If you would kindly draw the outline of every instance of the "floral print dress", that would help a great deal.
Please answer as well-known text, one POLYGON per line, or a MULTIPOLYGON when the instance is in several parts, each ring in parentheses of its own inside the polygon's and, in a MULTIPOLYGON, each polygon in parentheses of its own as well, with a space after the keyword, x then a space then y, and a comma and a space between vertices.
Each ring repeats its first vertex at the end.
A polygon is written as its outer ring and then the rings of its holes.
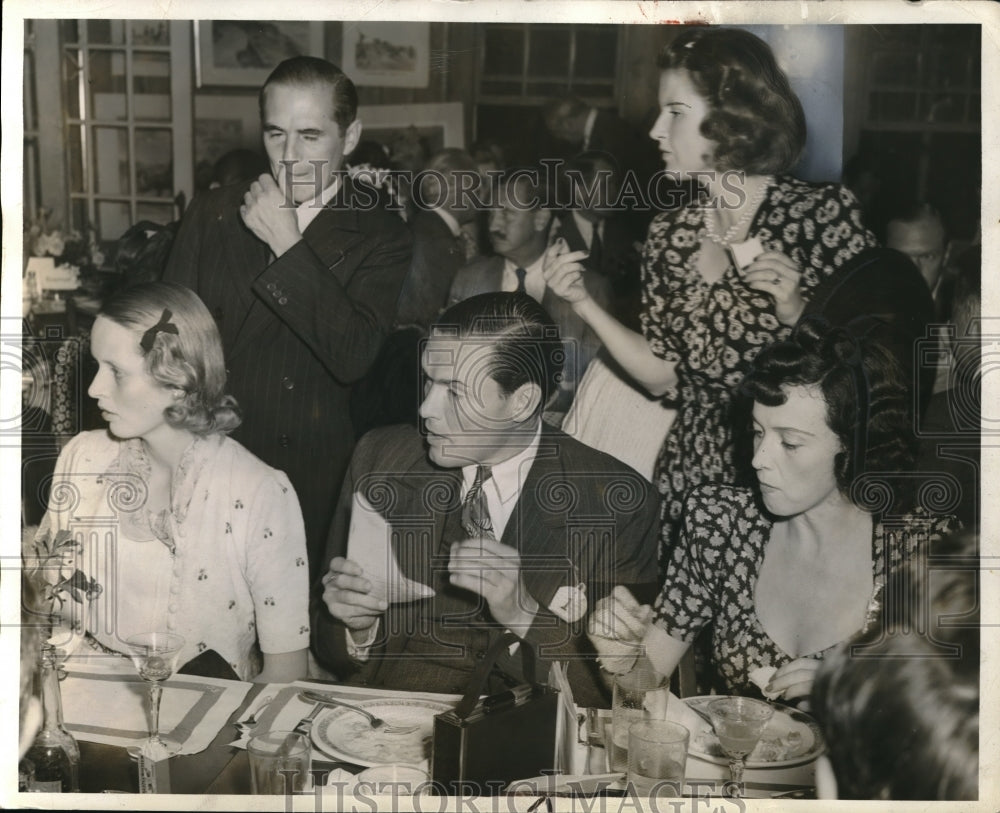
MULTIPOLYGON (((791 329, 777 321, 771 296, 746 287, 732 262, 718 281, 707 283, 697 269, 706 211, 704 207, 690 206, 658 215, 651 224, 643 252, 642 332, 654 354, 666 360, 677 362, 678 385, 664 397, 677 405, 677 415, 660 453, 654 482, 662 496, 661 564, 666 562, 673 533, 687 490, 705 482, 730 482, 734 476, 728 410, 733 392, 761 347, 787 336, 791 329)), ((805 299, 830 274, 864 249, 877 245, 874 236, 863 226, 858 203, 850 191, 836 184, 813 184, 781 176, 772 183, 749 228, 749 237, 757 237, 766 250, 782 252, 798 264, 805 299)))
MULTIPOLYGON (((771 532, 772 520, 761 510, 752 490, 725 485, 706 485, 692 490, 685 503, 678 541, 672 550, 665 583, 655 604, 655 623, 675 639, 691 642, 706 625, 712 629, 707 653, 711 662, 710 676, 699 679, 700 690, 760 697, 760 691, 748 676, 759 666, 779 667, 795 659, 781 648, 764 629, 756 613, 754 600, 756 585, 771 532)), ((954 523, 952 517, 938 517, 920 511, 886 520, 874 520, 872 542, 873 592, 869 602, 865 629, 878 617, 885 580, 920 549, 927 550, 931 539, 948 533, 954 523)), ((801 657, 820 659, 836 645, 801 657)))

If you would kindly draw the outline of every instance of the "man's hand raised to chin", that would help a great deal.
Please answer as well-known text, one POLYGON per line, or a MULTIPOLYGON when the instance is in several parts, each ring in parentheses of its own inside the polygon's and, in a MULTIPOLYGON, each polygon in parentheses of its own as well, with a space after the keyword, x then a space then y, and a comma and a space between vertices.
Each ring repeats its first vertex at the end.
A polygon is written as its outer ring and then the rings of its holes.
POLYGON ((276 257, 280 257, 303 237, 299 230, 295 204, 291 200, 287 200, 273 177, 265 173, 252 183, 244 197, 244 201, 240 208, 240 215, 246 225, 258 238, 267 243, 276 257))

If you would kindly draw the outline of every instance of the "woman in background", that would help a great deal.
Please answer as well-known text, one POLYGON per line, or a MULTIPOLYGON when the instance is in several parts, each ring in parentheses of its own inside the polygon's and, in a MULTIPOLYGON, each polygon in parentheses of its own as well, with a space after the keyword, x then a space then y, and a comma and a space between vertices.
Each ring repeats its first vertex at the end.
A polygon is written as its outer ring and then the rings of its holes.
POLYGON ((627 329, 592 300, 582 282, 582 252, 565 252, 565 246, 552 246, 545 271, 547 283, 588 323, 617 362, 650 394, 677 403, 677 415, 660 453, 655 480, 662 497, 661 569, 667 563, 673 529, 690 488, 704 483, 733 481, 734 474, 729 409, 732 396, 748 365, 764 345, 786 336, 801 314, 813 288, 876 239, 862 224, 858 203, 848 190, 836 184, 810 184, 786 175, 796 164, 805 145, 806 129, 802 108, 766 42, 741 29, 698 28, 682 32, 660 55, 659 117, 649 135, 658 141, 667 171, 701 184, 701 193, 685 206, 659 214, 651 224, 643 251, 641 334, 627 329))

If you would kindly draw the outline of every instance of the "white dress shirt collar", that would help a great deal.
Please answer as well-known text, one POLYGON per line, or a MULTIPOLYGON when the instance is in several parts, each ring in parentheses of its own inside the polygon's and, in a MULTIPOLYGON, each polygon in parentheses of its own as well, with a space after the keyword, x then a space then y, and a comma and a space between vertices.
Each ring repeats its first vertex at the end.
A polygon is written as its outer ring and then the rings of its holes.
MULTIPOLYGON (((541 432, 541 421, 539 421, 534 437, 526 447, 509 459, 491 466, 491 477, 483 485, 496 538, 501 539, 538 450, 541 432)), ((476 477, 477 465, 462 466, 463 486, 463 499, 476 477)))
POLYGON ((322 209, 331 201, 338 191, 340 182, 338 174, 334 174, 331 184, 324 189, 320 195, 298 205, 296 209, 296 216, 300 233, 304 232, 322 209))

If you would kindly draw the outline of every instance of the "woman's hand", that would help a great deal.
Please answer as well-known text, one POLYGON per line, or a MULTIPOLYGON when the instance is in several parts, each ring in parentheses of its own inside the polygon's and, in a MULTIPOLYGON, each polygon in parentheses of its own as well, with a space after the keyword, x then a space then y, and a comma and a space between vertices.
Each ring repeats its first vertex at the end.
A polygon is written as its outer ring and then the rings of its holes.
POLYGON ((575 307, 580 306, 591 298, 583 279, 584 268, 581 261, 588 256, 588 252, 584 251, 569 252, 564 238, 559 238, 547 249, 544 256, 542 273, 548 288, 575 307))
POLYGON ((612 593, 598 601, 588 623, 588 635, 606 669, 611 672, 622 672, 631 669, 638 653, 638 646, 644 639, 652 623, 652 608, 648 605, 640 605, 626 587, 616 586, 612 593))
POLYGON ((775 313, 780 323, 790 326, 796 324, 804 309, 805 305, 800 286, 801 272, 796 262, 783 253, 770 251, 758 255, 751 264, 747 266, 743 274, 744 281, 748 287, 771 295, 775 303, 775 313))
POLYGON ((783 665, 777 669, 765 689, 768 693, 777 693, 786 700, 808 697, 811 691, 815 675, 821 661, 813 658, 799 658, 783 665))

